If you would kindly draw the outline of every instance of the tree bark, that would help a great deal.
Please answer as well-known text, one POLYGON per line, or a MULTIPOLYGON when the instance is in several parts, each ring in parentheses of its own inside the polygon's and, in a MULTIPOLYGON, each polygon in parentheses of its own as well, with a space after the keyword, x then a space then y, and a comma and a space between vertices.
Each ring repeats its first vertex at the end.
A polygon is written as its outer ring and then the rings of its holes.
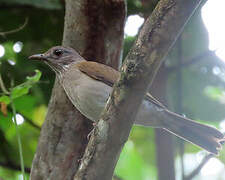
POLYGON ((156 149, 157 160, 158 176, 158 180, 176 180, 175 176, 174 157, 174 152, 172 135, 165 130, 163 129, 156 129, 155 131, 156 149))
POLYGON ((101 179, 108 180, 112 178, 115 166, 122 148, 127 139, 132 126, 139 106, 148 88, 148 84, 152 82, 157 71, 172 46, 181 32, 184 26, 196 8, 200 5, 201 0, 161 0, 149 18, 148 18, 139 34, 138 38, 125 60, 125 62, 121 69, 121 76, 119 80, 115 85, 102 116, 96 125, 93 131, 84 155, 82 159, 78 170, 74 178, 76 180, 92 180, 101 179))
MULTIPOLYGON (((83 154, 88 141, 87 137, 93 127, 89 120, 79 113, 68 99, 58 81, 56 80, 52 93, 51 99, 49 103, 48 112, 44 123, 42 129, 36 154, 33 161, 30 179, 33 180, 39 180, 52 179, 56 180, 67 179, 72 179, 77 170, 81 158, 83 154)), ((102 1, 96 0, 66 0, 65 19, 63 41, 62 45, 72 47, 78 51, 83 56, 87 59, 107 64, 115 68, 118 68, 123 41, 123 33, 125 18, 125 5, 123 0, 106 0, 102 1)))

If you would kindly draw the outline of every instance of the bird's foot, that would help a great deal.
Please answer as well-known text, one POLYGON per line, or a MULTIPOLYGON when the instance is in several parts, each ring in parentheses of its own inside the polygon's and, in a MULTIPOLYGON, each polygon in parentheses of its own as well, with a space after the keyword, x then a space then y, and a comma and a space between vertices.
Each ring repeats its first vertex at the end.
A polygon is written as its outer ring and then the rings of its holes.
POLYGON ((93 125, 93 129, 91 131, 87 136, 88 142, 90 139, 90 138, 94 131, 94 129, 97 124, 98 123, 94 122, 91 124, 93 125))

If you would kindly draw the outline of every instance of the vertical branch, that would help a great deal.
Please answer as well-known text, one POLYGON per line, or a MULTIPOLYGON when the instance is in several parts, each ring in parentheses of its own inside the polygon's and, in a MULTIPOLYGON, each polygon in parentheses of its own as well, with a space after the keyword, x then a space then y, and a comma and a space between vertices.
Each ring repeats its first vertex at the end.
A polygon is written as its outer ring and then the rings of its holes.
POLYGON ((156 147, 157 153, 156 151, 157 157, 157 161, 158 175, 158 179, 160 180, 164 180, 166 179, 171 180, 175 180, 175 176, 174 157, 174 149, 172 135, 166 131, 162 129, 155 129, 155 135, 156 147))
MULTIPOLYGON (((171 180, 175 180, 175 176, 174 157, 174 149, 173 138, 171 134, 166 131, 162 129, 155 129, 155 135, 156 149, 158 173, 158 179, 161 180, 167 179, 171 180)), ((156 97, 161 102, 166 105, 168 104, 166 99, 167 95, 166 96, 167 90, 168 76, 168 72, 167 68, 163 65, 159 70, 159 71, 156 76, 150 89, 150 91, 154 97, 156 97)))

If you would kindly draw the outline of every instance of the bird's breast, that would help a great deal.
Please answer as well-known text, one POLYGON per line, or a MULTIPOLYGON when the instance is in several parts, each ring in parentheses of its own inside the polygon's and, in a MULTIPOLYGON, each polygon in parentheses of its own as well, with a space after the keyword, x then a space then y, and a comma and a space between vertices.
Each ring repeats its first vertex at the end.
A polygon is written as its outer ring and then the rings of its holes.
POLYGON ((71 77, 71 75, 67 74, 65 74, 63 79, 62 81, 63 87, 67 95, 75 107, 85 116, 89 119, 93 121, 97 121, 100 117, 101 112, 102 112, 109 97, 111 93, 112 89, 111 87, 105 84, 100 81, 95 80, 83 73, 78 72, 71 77))

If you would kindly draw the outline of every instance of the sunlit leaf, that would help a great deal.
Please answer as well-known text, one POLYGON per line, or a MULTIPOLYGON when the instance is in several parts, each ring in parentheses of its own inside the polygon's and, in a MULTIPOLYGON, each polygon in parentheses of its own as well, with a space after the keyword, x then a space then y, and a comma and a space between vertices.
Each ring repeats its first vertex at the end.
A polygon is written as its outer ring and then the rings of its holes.
POLYGON ((10 99, 9 96, 4 95, 0 97, 0 102, 2 102, 6 104, 9 104, 10 103, 10 99))
POLYGON ((25 96, 22 96, 14 100, 14 103, 16 107, 17 112, 21 114, 26 118, 34 120, 33 119, 33 114, 36 108, 35 107, 37 100, 35 96, 27 95, 23 95, 25 96))
POLYGON ((33 116, 33 120, 35 123, 36 124, 40 126, 43 124, 45 116, 46 116, 47 111, 47 107, 44 105, 42 105, 34 109, 33 116))
POLYGON ((23 85, 19 85, 12 89, 11 94, 12 92, 12 98, 14 99, 24 95, 28 93, 30 88, 31 88, 31 85, 29 84, 21 84, 23 85))

